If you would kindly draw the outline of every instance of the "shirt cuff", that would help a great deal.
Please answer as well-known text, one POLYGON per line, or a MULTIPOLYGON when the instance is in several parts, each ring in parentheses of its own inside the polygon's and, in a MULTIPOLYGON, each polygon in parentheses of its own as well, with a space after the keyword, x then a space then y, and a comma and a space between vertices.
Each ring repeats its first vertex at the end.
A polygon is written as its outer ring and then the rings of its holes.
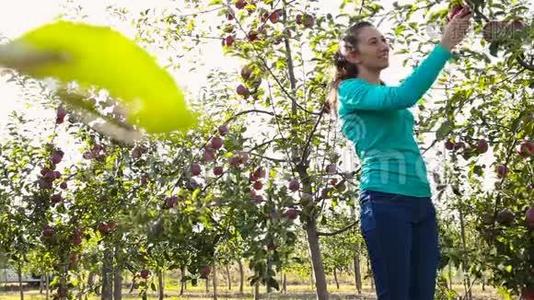
POLYGON ((441 43, 437 43, 435 47, 435 51, 439 53, 440 55, 444 56, 448 59, 452 57, 453 55, 453 53, 448 49, 444 47, 441 43))

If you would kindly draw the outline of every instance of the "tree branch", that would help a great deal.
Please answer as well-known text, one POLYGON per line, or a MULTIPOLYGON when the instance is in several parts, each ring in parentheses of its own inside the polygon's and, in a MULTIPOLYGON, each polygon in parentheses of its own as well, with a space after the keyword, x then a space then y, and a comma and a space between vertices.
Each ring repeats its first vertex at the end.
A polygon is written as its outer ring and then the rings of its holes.
POLYGON ((317 232, 317 236, 332 236, 343 233, 343 232, 347 231, 358 224, 359 222, 359 220, 356 221, 350 224, 345 227, 335 231, 326 233, 324 232, 317 232))

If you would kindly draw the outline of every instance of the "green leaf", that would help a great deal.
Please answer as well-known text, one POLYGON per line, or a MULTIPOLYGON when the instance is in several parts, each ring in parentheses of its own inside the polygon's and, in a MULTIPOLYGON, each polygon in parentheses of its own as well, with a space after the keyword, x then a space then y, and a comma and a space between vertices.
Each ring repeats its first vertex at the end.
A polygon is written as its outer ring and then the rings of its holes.
POLYGON ((179 129, 182 130, 190 127, 196 123, 196 116, 187 109, 183 94, 169 73, 157 65, 155 59, 132 41, 110 28, 65 21, 60 21, 42 26, 25 34, 0 48, 0 65, 12 68, 39 79, 53 77, 65 83, 76 81, 84 89, 92 87, 104 88, 109 91, 110 95, 120 101, 127 113, 127 120, 132 124, 137 124, 150 133, 161 133, 179 129))
POLYGON ((451 131, 452 129, 452 124, 448 121, 446 121, 442 123, 440 127, 436 132, 436 139, 441 140, 445 138, 451 131))

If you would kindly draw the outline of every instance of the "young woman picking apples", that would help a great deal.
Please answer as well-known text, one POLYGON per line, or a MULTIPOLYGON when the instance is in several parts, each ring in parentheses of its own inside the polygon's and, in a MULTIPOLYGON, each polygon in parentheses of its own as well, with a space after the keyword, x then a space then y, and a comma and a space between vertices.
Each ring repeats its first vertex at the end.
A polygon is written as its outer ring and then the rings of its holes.
POLYGON ((379 300, 434 300, 435 284, 440 254, 438 242, 438 229, 435 208, 431 200, 431 191, 427 178, 425 165, 413 135, 414 118, 408 108, 416 104, 434 82, 447 61, 451 58, 451 50, 464 39, 470 25, 472 13, 467 7, 451 14, 440 41, 411 74, 399 86, 387 86, 380 79, 380 72, 388 67, 389 46, 384 36, 369 22, 360 22, 350 27, 340 42, 340 49, 335 56, 336 73, 327 107, 339 116, 342 132, 354 145, 358 156, 362 162, 360 189, 360 225, 369 254, 379 300))

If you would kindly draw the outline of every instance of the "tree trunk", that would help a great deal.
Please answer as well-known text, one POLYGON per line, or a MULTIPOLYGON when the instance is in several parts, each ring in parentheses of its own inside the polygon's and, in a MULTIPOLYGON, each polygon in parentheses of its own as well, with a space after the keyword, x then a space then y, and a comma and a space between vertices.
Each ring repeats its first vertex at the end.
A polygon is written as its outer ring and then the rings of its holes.
POLYGON ((68 292, 67 279, 69 262, 67 261, 68 262, 63 262, 60 277, 58 290, 59 300, 67 300, 68 296, 68 292))
POLYGON ((48 300, 49 300, 49 282, 50 282, 48 273, 45 273, 46 282, 45 299, 48 300))
POLYGON ((452 265, 449 261, 448 267, 448 271, 449 283, 449 288, 451 291, 453 287, 452 280, 453 282, 452 273, 452 265))
POLYGON ((334 267, 333 273, 335 282, 336 284, 336 286, 338 290, 340 289, 339 282, 337 276, 337 268, 334 267))
POLYGON ((163 270, 159 270, 158 273, 158 286, 159 296, 159 300, 163 300, 164 298, 164 274, 163 270))
POLYGON ((241 260, 242 259, 238 259, 239 270, 240 276, 240 285, 239 290, 240 294, 243 294, 244 290, 244 273, 243 266, 241 260))
POLYGON ((367 263, 367 269, 370 280, 371 287, 374 291, 375 288, 374 283, 374 279, 372 269, 370 264, 370 260, 368 258, 367 263))
POLYGON ((92 290, 93 284, 94 286, 94 281, 95 273, 92 271, 91 270, 88 276, 87 285, 90 290, 92 290))
POLYGON ((122 271, 117 265, 114 269, 113 278, 113 290, 114 300, 121 300, 122 298, 122 284, 123 282, 122 271))
POLYGON ((104 254, 102 266, 102 283, 101 300, 107 300, 112 299, 113 295, 113 282, 112 278, 113 266, 113 254, 110 249, 106 248, 104 251, 104 254))
POLYGON ((260 298, 260 290, 259 288, 260 286, 258 282, 256 282, 254 286, 254 300, 259 300, 260 298))
POLYGON ((21 300, 24 300, 24 293, 22 283, 22 267, 20 262, 18 265, 18 271, 17 269, 19 285, 20 297, 21 300))
POLYGON ((186 282, 184 281, 185 273, 185 268, 183 265, 180 269, 181 285, 180 290, 180 294, 178 295, 182 296, 184 292, 185 288, 185 284, 186 282))
MULTIPOLYGON (((471 284, 471 280, 468 272, 469 268, 466 257, 465 256, 461 263, 462 272, 464 276, 464 286, 465 294, 468 300, 472 299, 471 284)), ((461 234, 462 246, 464 253, 467 253, 467 249, 465 231, 465 223, 463 210, 461 206, 458 209, 459 213, 461 234)))
POLYGON ((226 274, 227 280, 228 290, 231 290, 231 276, 230 272, 229 267, 228 265, 225 265, 226 274))
POLYGON ((285 294, 287 291, 287 279, 285 271, 283 275, 282 286, 282 290, 285 294))
POLYGON ((319 242, 319 238, 317 234, 316 223, 315 219, 310 219, 312 220, 307 220, 306 229, 308 242, 311 255, 313 270, 315 277, 315 281, 316 293, 317 299, 322 300, 328 299, 328 294, 325 275, 321 255, 319 242))
POLYGON ((355 282, 356 290, 358 291, 358 295, 362 293, 362 280, 360 264, 360 259, 359 248, 358 248, 355 254, 353 264, 354 262, 354 270, 355 282))
POLYGON ((42 275, 40 276, 39 289, 39 294, 42 294, 43 293, 44 285, 44 276, 42 275))
POLYGON ((205 291, 207 295, 209 292, 209 275, 205 280, 205 291))
POLYGON ((213 265, 213 278, 212 276, 213 284, 213 299, 216 300, 217 300, 217 267, 215 263, 213 265))
MULTIPOLYGON (((265 286, 266 288, 266 294, 268 295, 270 294, 272 290, 271 286, 270 286, 267 282, 265 286)), ((271 260, 268 258, 267 266, 267 270, 271 270, 272 266, 271 260)), ((265 280, 268 280, 266 279, 269 277, 265 278, 265 280)), ((266 275, 268 276, 270 275, 266 275)))
POLYGON ((120 252, 121 250, 119 246, 114 247, 114 256, 115 264, 111 266, 113 274, 113 294, 114 300, 122 300, 122 285, 123 281, 122 272, 122 266, 120 256, 120 252))

